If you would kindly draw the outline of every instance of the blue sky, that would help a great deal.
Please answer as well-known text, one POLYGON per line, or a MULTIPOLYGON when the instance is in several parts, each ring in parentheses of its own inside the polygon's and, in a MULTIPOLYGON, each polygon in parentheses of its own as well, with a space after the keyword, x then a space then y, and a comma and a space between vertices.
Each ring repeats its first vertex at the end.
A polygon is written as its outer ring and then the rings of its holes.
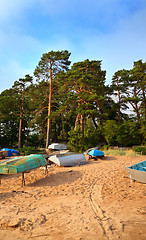
POLYGON ((94 60, 102 60, 102 69, 107 71, 106 81, 109 85, 113 74, 117 71, 123 69, 132 69, 134 61, 141 60, 146 61, 146 0, 4 0, 0 0, 0 91, 11 88, 14 82, 20 78, 23 78, 27 74, 33 75, 34 70, 41 58, 42 54, 50 51, 67 50, 72 53, 70 59, 72 63, 87 59, 94 60))

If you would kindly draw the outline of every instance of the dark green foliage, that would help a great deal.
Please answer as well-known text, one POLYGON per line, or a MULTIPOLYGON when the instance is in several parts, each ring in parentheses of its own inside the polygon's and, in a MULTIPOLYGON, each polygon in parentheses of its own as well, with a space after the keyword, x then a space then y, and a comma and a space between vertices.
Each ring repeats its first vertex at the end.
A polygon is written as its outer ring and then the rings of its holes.
POLYGON ((146 155, 146 147, 142 146, 136 146, 138 147, 134 147, 133 150, 134 151, 143 155, 146 155))
POLYGON ((35 134, 29 134, 27 137, 27 141, 24 143, 27 144, 27 146, 36 147, 38 147, 40 143, 39 135, 34 133, 35 134))
POLYGON ((19 149, 23 143, 25 139, 24 139, 29 130, 28 129, 28 122, 30 118, 30 113, 29 104, 30 98, 29 100, 28 90, 29 88, 27 87, 31 84, 32 84, 33 79, 31 76, 27 75, 25 75, 25 78, 21 78, 17 81, 15 81, 13 86, 12 88, 14 92, 14 96, 15 98, 16 104, 18 107, 18 111, 17 113, 19 117, 19 127, 18 144, 19 149))
MULTIPOLYGON (((48 108, 48 112, 46 116, 47 120, 46 147, 47 148, 50 143, 51 137, 51 120, 52 116, 53 100, 55 103, 55 100, 53 94, 54 86, 53 82, 55 77, 61 72, 63 72, 67 71, 70 64, 69 58, 71 53, 70 53, 66 50, 64 51, 53 51, 43 54, 43 55, 36 68, 34 72, 35 77, 37 77, 37 81, 39 82, 40 81, 48 84, 47 91, 48 94, 44 97, 43 103, 45 99, 46 101, 46 96, 48 97, 48 105, 47 103, 48 108)), ((57 103, 54 105, 58 105, 58 101, 57 103)))
POLYGON ((101 70, 101 61, 89 61, 88 59, 82 62, 74 63, 70 70, 65 74, 62 73, 62 74, 58 76, 57 82, 59 87, 59 93, 64 97, 62 103, 62 105, 66 106, 70 106, 72 109, 74 108, 76 116, 79 114, 80 115, 84 115, 84 118, 89 115, 94 115, 92 116, 97 117, 100 119, 104 117, 105 111, 104 106, 104 102, 106 98, 107 91, 107 87, 105 85, 105 71, 101 70), (65 94, 64 96, 62 95, 65 94))
POLYGON ((76 131, 72 128, 70 132, 69 133, 69 140, 68 145, 70 150, 76 152, 83 152, 88 149, 99 144, 99 134, 97 130, 95 129, 93 132, 91 129, 87 129, 84 131, 84 135, 80 132, 80 128, 78 127, 76 130, 76 131))
POLYGON ((146 121, 142 121, 140 125, 139 134, 140 132, 140 144, 146 145, 146 121))
POLYGON ((62 50, 64 51, 51 51, 42 55, 41 59, 38 64, 34 72, 34 74, 37 78, 38 81, 43 81, 43 80, 48 82, 48 81, 50 77, 50 66, 51 68, 52 78, 54 78, 59 72, 63 70, 67 71, 70 64, 69 58, 71 54, 66 50, 62 50), (50 65, 51 62, 51 67, 50 65))
POLYGON ((18 144, 18 135, 19 123, 19 119, 17 113, 18 109, 18 105, 16 103, 15 96, 14 98, 14 93, 13 89, 9 89, 11 90, 6 90, 1 93, 0 96, 0 137, 0 146, 3 147, 10 147, 16 144, 17 146, 16 141, 18 144))
POLYGON ((113 75, 111 87, 112 93, 115 97, 117 101, 118 120, 119 125, 120 124, 122 119, 122 110, 124 110, 124 111, 129 108, 128 107, 125 102, 124 100, 126 95, 129 90, 129 85, 127 83, 129 75, 129 71, 122 69, 124 70, 122 70, 115 72, 114 77, 113 75))
POLYGON ((102 126, 102 133, 108 145, 117 145, 117 141, 118 129, 118 125, 116 121, 114 120, 108 120, 104 122, 102 126))
POLYGON ((20 153, 20 155, 24 155, 24 156, 32 154, 44 154, 45 153, 44 150, 42 150, 32 146, 25 146, 25 144, 22 148, 18 148, 18 150, 20 153))
POLYGON ((129 147, 131 146, 140 144, 140 127, 138 123, 129 120, 124 122, 119 125, 115 120, 107 120, 102 126, 103 130, 103 134, 108 145, 115 145, 129 147))
POLYGON ((109 145, 105 145, 101 147, 101 149, 102 151, 107 150, 109 149, 109 145))
POLYGON ((139 124, 136 122, 129 121, 125 121, 125 122, 118 126, 118 130, 117 139, 118 145, 121 146, 129 147, 134 145, 138 145, 140 142, 140 141, 139 124))
POLYGON ((133 110, 136 115, 137 120, 140 124, 141 120, 145 120, 146 122, 146 61, 144 64, 141 59, 140 61, 134 62, 133 70, 132 68, 129 72, 129 76, 127 80, 127 84, 128 90, 124 99, 125 102, 130 104, 133 109, 133 110))
POLYGON ((69 59, 70 53, 67 51, 52 51, 43 55, 34 72, 37 79, 35 84, 32 83, 33 78, 28 75, 23 78, 16 81, 11 89, 3 91, 0 95, 0 148, 17 146, 19 136, 22 146, 25 146, 24 152, 30 153, 30 148, 40 146, 45 147, 45 143, 46 139, 48 122, 51 120, 49 137, 51 142, 68 142, 71 150, 77 152, 83 152, 89 148, 103 145, 103 144, 123 146, 127 146, 146 144, 146 99, 145 95, 146 77, 146 64, 140 60, 136 62, 131 70, 120 70, 115 73, 113 77, 111 86, 105 86, 106 72, 101 69, 101 61, 95 60, 91 61, 87 59, 85 61, 74 63, 70 69, 68 68, 70 63, 69 59), (127 110, 131 104, 133 115, 128 115, 127 110), (51 91, 51 107, 49 112, 50 93, 51 91), (50 83, 50 73, 52 78, 52 85, 50 83), (49 88, 50 85, 53 87, 49 88))

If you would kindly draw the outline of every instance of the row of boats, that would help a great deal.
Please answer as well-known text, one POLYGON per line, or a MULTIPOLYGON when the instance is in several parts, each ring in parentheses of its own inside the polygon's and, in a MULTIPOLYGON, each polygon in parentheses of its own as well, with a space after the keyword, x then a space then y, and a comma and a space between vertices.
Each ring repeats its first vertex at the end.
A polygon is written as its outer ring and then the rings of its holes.
MULTIPOLYGON (((53 163, 59 166, 70 167, 77 165, 82 165, 87 163, 86 158, 85 156, 88 155, 95 158, 100 157, 100 158, 104 157, 104 152, 103 152, 96 148, 91 148, 93 149, 89 149, 83 154, 78 154, 66 152, 67 153, 53 153, 49 155, 39 154, 30 155, 26 156, 19 156, 5 160, 0 162, 0 174, 11 174, 22 173, 22 185, 26 184, 25 183, 24 178, 24 173, 31 171, 33 169, 38 168, 42 166, 46 166, 46 170, 48 164, 53 163)), ((127 168, 127 172, 129 177, 131 181, 136 180, 143 183, 146 183, 146 161, 145 161, 138 163, 127 168)))

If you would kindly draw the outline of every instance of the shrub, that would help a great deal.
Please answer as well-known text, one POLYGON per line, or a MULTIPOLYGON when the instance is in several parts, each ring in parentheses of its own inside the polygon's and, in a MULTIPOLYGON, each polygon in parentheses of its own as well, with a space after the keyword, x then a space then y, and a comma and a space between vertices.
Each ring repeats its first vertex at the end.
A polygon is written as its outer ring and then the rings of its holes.
POLYGON ((23 148, 20 148, 18 149, 21 155, 25 155, 26 157, 26 155, 35 154, 39 154, 44 153, 44 151, 39 149, 35 147, 28 147, 24 145, 23 148))
POLYGON ((105 151, 103 150, 108 150, 109 149, 109 145, 105 145, 101 147, 101 150, 105 151))
POLYGON ((72 127, 72 129, 69 133, 69 140, 68 145, 70 150, 76 152, 83 152, 88 149, 94 146, 98 145, 99 141, 98 138, 98 132, 95 128, 95 130, 92 130, 88 129, 84 130, 84 134, 81 133, 79 128, 77 128, 76 132, 72 127))
POLYGON ((103 127, 103 131, 102 129, 103 135, 108 145, 116 145, 117 143, 118 126, 119 125, 115 122, 117 121, 112 120, 108 120, 104 122, 103 127))
POLYGON ((118 128, 118 132, 117 137, 118 143, 120 146, 124 146, 129 147, 134 145, 138 145, 140 144, 139 140, 140 138, 139 129, 139 125, 135 122, 129 121, 125 121, 125 122, 121 124, 118 128))
POLYGON ((138 147, 134 147, 133 150, 134 151, 138 153, 141 153, 142 155, 146 155, 146 147, 142 146, 136 146, 138 147))

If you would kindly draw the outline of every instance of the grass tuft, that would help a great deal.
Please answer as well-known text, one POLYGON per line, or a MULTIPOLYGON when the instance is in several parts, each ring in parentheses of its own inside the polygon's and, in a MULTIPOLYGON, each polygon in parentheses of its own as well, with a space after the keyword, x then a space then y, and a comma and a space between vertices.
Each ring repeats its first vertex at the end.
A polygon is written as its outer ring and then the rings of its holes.
POLYGON ((115 155, 120 156, 137 156, 141 155, 137 153, 130 150, 129 151, 127 150, 118 150, 110 149, 108 150, 104 150, 104 154, 106 155, 110 155, 117 156, 115 155))

